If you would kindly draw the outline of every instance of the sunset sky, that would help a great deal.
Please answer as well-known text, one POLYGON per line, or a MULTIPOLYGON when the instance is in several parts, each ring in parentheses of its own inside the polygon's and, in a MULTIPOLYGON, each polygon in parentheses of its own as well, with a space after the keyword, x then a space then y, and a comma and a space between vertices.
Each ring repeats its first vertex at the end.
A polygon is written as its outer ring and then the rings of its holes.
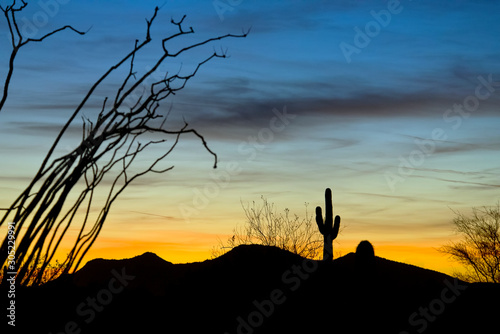
MULTIPOLYGON (((65 31, 40 44, 30 44, 19 54, 8 103, 0 113, 0 207, 8 207, 29 181, 63 124, 95 80, 133 47, 135 39, 144 37, 146 22, 157 6, 162 6, 151 34, 157 41, 176 31, 169 21, 186 15, 185 27, 192 26, 196 33, 185 41, 197 41, 209 37, 252 30, 246 39, 225 39, 189 53, 185 58, 169 62, 165 67, 170 71, 187 71, 215 50, 227 49, 228 59, 215 59, 205 65, 183 91, 162 105, 165 114, 172 104, 171 127, 181 126, 183 118, 200 133, 219 157, 218 169, 212 169, 213 159, 195 136, 186 135, 165 164, 176 166, 166 174, 146 176, 130 186, 115 204, 99 238, 85 259, 130 257, 150 251, 173 263, 206 260, 218 238, 225 239, 245 218, 241 203, 258 202, 263 195, 280 210, 287 208, 293 213, 305 215, 305 202, 311 215, 317 205, 324 206, 324 188, 332 187, 335 213, 341 215, 344 229, 333 246, 344 254, 354 250, 360 240, 370 240, 379 256, 449 273, 457 266, 435 250, 453 238, 453 210, 468 213, 472 207, 495 205, 500 199, 500 52, 498 16, 500 1, 255 1, 249 0, 181 1, 41 1, 32 1, 18 19, 23 33, 35 38, 66 24, 88 32, 84 37, 65 31)), ((0 30, 0 80, 3 84, 10 52, 5 21, 1 19, 0 30)), ((137 64, 147 70, 149 53, 137 64)), ((149 160, 162 153, 152 151, 149 160)), ((73 126, 81 129, 80 117, 73 126)))

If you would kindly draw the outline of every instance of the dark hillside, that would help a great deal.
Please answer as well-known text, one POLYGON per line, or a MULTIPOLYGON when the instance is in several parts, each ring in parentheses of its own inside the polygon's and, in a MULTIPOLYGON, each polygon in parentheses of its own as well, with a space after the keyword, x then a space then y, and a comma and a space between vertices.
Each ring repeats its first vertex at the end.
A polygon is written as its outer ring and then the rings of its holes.
POLYGON ((240 246, 217 259, 185 264, 172 264, 151 253, 124 260, 93 260, 76 273, 65 277, 39 288, 21 289, 17 298, 19 328, 25 333, 76 333, 80 329, 82 333, 144 333, 148 332, 183 333, 322 333, 326 330, 338 333, 365 333, 370 332, 407 333, 451 333, 484 332, 494 328, 499 310, 499 304, 490 304, 494 300, 500 300, 500 287, 492 284, 466 284, 441 273, 376 257, 374 266, 363 267, 352 253, 328 263, 308 260, 274 247, 254 246, 240 246))

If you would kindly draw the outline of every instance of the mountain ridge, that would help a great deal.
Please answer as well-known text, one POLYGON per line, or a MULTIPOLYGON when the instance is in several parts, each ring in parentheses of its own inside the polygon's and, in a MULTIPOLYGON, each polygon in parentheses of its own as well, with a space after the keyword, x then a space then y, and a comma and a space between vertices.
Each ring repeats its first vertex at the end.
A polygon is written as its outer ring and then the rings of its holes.
POLYGON ((163 330, 187 333, 302 333, 319 333, 327 329, 345 333, 365 333, 373 330, 388 333, 416 333, 425 327, 425 333, 462 332, 466 329, 483 330, 488 329, 499 310, 488 306, 487 302, 492 298, 500 298, 500 286, 467 284, 443 273, 378 257, 374 257, 374 265, 369 267, 360 264, 353 252, 329 262, 310 260, 275 247, 252 245, 238 247, 215 259, 183 264, 173 264, 150 252, 126 259, 116 260, 94 259, 78 271, 38 288, 22 289, 18 298, 23 312, 39 320, 27 324, 23 330, 33 332, 32 324, 37 323, 36 332, 59 332, 71 319, 82 333, 101 333, 118 332, 131 333, 163 330), (422 307, 433 311, 431 321, 421 314, 422 307))

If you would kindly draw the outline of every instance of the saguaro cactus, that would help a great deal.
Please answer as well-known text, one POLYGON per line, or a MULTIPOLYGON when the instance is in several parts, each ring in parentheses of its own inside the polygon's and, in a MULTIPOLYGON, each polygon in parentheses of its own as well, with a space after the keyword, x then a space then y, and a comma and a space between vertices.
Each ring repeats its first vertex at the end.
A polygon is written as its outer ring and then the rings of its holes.
POLYGON ((325 218, 323 222, 322 210, 319 205, 316 209, 316 220, 319 230, 324 237, 323 260, 325 261, 329 261, 333 259, 333 240, 337 237, 340 225, 340 216, 336 216, 334 222, 333 218, 333 214, 332 193, 330 188, 325 189, 325 218))

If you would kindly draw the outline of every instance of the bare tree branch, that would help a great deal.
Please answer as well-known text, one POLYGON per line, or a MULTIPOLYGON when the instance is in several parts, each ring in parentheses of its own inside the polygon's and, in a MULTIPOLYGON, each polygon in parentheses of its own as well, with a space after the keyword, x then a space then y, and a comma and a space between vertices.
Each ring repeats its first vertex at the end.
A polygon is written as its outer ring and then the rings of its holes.
POLYGON ((483 207, 482 209, 474 208, 470 217, 458 212, 454 212, 456 216, 453 221, 457 233, 462 235, 463 240, 443 246, 438 250, 448 255, 454 260, 460 263, 464 266, 466 273, 462 274, 462 278, 469 281, 488 282, 500 283, 500 203, 495 207, 483 207))
POLYGON ((73 26, 67 25, 52 31, 39 38, 25 38, 21 33, 17 21, 16 15, 29 5, 24 0, 18 8, 15 0, 14 0, 11 6, 0 6, 0 9, 3 13, 8 25, 10 38, 12 49, 9 59, 8 71, 4 81, 4 85, 2 95, 0 99, 0 112, 1 112, 7 100, 9 92, 10 83, 14 73, 15 65, 15 60, 21 48, 32 42, 42 42, 46 39, 58 33, 66 30, 70 30, 80 35, 84 35, 89 31, 83 32, 74 28, 73 26))
MULTIPOLYGON (((226 54, 216 52, 199 62, 191 72, 183 75, 165 72, 161 79, 150 81, 166 59, 178 56, 191 49, 230 37, 246 37, 246 33, 238 35, 229 34, 209 39, 184 47, 173 53, 167 51, 166 42, 194 32, 192 28, 185 30, 182 25, 185 18, 171 22, 179 31, 160 41, 164 51, 154 62, 152 68, 142 73, 135 69, 135 61, 144 47, 152 41, 151 27, 158 13, 158 6, 151 18, 146 20, 146 33, 144 41, 135 41, 133 49, 115 63, 94 83, 60 131, 37 172, 28 186, 13 202, 0 220, 0 226, 9 220, 16 223, 18 278, 22 284, 40 284, 43 280, 43 273, 50 265, 59 247, 76 221, 80 222, 74 238, 74 244, 62 266, 64 274, 77 269, 100 233, 113 204, 122 192, 136 179, 149 173, 161 174, 171 170, 174 166, 159 166, 177 146, 182 136, 193 135, 199 140, 206 151, 214 157, 214 169, 217 165, 217 155, 209 147, 204 137, 187 123, 173 130, 166 127, 166 118, 170 111, 165 115, 161 113, 160 102, 184 88, 189 80, 197 74, 202 65, 215 58, 225 58, 226 54), (116 94, 111 101, 106 97, 96 118, 82 117, 82 142, 71 151, 61 157, 54 157, 54 153, 76 117, 82 113, 96 90, 113 73, 123 66, 128 66, 128 70, 116 89, 116 94), (154 146, 168 144, 168 148, 152 161, 139 163, 137 158, 144 152, 154 146), (100 210, 95 210, 96 202, 100 203, 100 210), (153 141, 153 135, 161 138, 153 141), (97 200, 103 194, 104 198, 97 200)), ((0 263, 5 263, 7 256, 7 237, 0 246, 0 263)), ((37 39, 28 39, 23 43, 41 41, 64 29, 64 27, 37 39)), ((18 30, 11 18, 13 34, 18 30)), ((3 12, 12 15, 12 10, 9 6, 3 12)))
POLYGON ((262 202, 262 206, 256 205, 254 201, 252 205, 242 205, 244 211, 246 216, 246 220, 244 225, 233 229, 233 236, 229 238, 226 242, 220 242, 211 253, 213 257, 220 256, 228 250, 237 246, 245 244, 259 244, 269 246, 275 246, 299 255, 303 257, 313 259, 318 258, 323 242, 321 235, 316 232, 316 226, 313 222, 312 217, 308 215, 306 203, 306 210, 305 217, 300 217, 297 215, 291 215, 289 210, 285 208, 284 213, 277 213, 273 203, 269 203, 267 199, 261 196, 262 202))

